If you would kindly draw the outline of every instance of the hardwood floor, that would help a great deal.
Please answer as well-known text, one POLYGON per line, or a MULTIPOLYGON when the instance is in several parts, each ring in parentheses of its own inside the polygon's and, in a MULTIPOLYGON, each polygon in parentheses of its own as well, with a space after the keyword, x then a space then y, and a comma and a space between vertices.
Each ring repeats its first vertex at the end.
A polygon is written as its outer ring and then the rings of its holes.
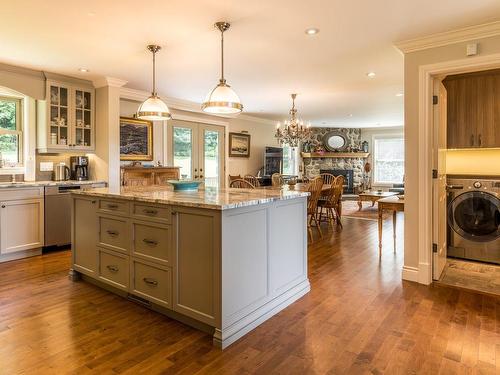
POLYGON ((377 244, 377 221, 344 218, 344 230, 331 231, 309 246, 309 272, 312 289, 310 293, 222 352, 212 347, 212 340, 210 336, 84 282, 68 281, 69 252, 53 253, 24 260, 0 264, 0 374, 128 373, 203 374, 428 374, 500 374, 500 299, 441 286, 428 287, 401 281, 403 224, 399 221, 398 250, 395 255, 392 250, 392 222, 386 221, 383 257, 379 263, 377 244))

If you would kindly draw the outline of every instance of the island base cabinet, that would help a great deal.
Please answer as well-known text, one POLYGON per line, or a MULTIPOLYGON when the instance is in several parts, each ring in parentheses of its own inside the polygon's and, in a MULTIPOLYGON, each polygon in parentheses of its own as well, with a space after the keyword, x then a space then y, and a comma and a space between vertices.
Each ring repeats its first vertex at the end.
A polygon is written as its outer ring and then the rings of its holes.
POLYGON ((97 204, 96 200, 90 199, 83 197, 78 197, 73 200, 72 235, 72 246, 73 268, 78 271, 90 276, 95 276, 97 272, 98 261, 97 246, 98 233, 99 229, 96 211, 97 211, 97 204))
POLYGON ((172 275, 171 268, 149 262, 141 261, 133 259, 131 266, 131 293, 164 307, 171 309, 172 307, 172 275))
POLYGON ((0 247, 0 254, 3 255, 21 251, 35 249, 43 247, 44 243, 44 208, 42 199, 24 199, 20 200, 16 200, 0 202, 0 226, 1 230, 0 247))
POLYGON ((99 279, 102 281, 122 290, 127 291, 129 286, 129 257, 123 254, 103 249, 99 249, 99 279))

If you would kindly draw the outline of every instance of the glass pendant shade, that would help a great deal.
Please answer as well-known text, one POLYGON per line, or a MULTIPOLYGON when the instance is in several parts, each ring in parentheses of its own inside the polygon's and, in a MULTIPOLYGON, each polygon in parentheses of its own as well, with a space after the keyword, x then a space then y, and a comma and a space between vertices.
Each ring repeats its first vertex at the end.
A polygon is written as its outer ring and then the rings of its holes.
POLYGON ((166 104, 156 95, 152 95, 142 103, 138 109, 137 114, 137 118, 152 121, 160 121, 167 120, 171 119, 171 115, 169 110, 166 104))
POLYGON ((223 82, 220 82, 214 89, 209 92, 204 101, 202 105, 202 109, 204 112, 216 114, 235 114, 241 112, 243 107, 237 94, 233 91, 231 87, 223 82))
POLYGON ((227 84, 224 78, 224 32, 228 30, 230 26, 230 24, 226 22, 218 22, 214 25, 221 33, 221 77, 218 84, 209 92, 202 104, 202 110, 207 113, 224 115, 231 114, 237 114, 242 111, 243 107, 239 98, 232 88, 227 84))
POLYGON ((162 121, 171 119, 171 115, 169 110, 166 104, 159 97, 156 92, 156 63, 155 56, 157 52, 162 48, 157 45, 148 45, 147 47, 150 52, 152 52, 153 56, 152 83, 152 91, 151 96, 142 103, 139 107, 137 113, 137 118, 145 120, 154 121, 162 121))

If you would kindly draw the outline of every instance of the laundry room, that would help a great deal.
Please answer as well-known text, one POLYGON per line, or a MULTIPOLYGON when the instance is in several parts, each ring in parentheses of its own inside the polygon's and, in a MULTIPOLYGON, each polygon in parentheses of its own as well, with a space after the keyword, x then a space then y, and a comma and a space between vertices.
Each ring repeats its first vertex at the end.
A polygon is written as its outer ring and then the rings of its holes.
POLYGON ((500 295, 500 69, 496 69, 450 75, 435 80, 434 87, 433 107, 434 123, 440 125, 433 140, 439 145, 435 149, 436 169, 445 170, 445 174, 441 175, 438 170, 433 171, 434 183, 433 258, 435 278, 440 283, 466 289, 471 289, 489 294, 500 295), (443 180, 439 181, 439 176, 446 176, 443 180))

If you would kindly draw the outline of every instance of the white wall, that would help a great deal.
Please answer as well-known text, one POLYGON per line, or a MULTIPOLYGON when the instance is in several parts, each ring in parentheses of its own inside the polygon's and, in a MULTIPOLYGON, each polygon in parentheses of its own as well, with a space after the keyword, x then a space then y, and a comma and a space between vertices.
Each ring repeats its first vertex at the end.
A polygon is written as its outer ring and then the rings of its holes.
MULTIPOLYGON (((278 146, 277 140, 274 136, 275 132, 275 127, 272 121, 254 119, 250 119, 243 117, 237 117, 229 121, 228 132, 237 132, 247 131, 251 135, 250 158, 233 157, 228 159, 227 173, 231 175, 242 175, 249 174, 256 175, 258 171, 264 165, 264 150, 265 146, 278 146)), ((228 145, 226 145, 226 152, 228 152, 228 145)))
MULTIPOLYGON (((373 138, 379 136, 400 136, 404 137, 404 127, 400 126, 401 127, 390 127, 368 128, 361 128, 361 142, 367 141, 369 146, 369 152, 370 154, 366 161, 372 165, 371 177, 373 182, 373 169, 374 165, 373 158, 374 147, 373 142, 373 138)), ((383 188, 382 186, 378 186, 372 183, 372 187, 383 188)))

